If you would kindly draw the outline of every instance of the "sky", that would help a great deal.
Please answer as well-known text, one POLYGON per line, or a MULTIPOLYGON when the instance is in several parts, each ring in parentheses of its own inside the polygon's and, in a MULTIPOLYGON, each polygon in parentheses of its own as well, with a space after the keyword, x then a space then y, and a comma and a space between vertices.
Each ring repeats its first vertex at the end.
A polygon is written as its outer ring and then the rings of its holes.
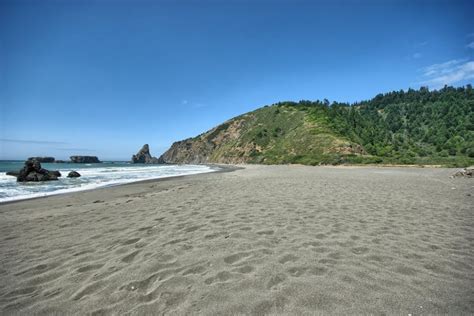
POLYGON ((24 159, 30 156, 52 156, 63 160, 72 155, 94 155, 103 160, 127 160, 147 142, 153 156, 159 156, 175 141, 198 135, 235 116, 274 102, 325 99, 341 102, 353 102, 368 99, 379 93, 424 86, 434 90, 446 85, 461 86, 474 81, 474 1, 331 1, 235 0, 157 1, 0 0, 0 159, 24 159))

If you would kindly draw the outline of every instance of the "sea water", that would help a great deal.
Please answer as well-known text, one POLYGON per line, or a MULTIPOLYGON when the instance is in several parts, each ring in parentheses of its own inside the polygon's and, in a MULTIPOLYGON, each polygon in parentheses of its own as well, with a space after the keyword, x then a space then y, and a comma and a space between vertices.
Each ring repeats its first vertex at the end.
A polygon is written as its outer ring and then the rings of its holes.
POLYGON ((41 163, 42 167, 48 170, 59 170, 62 175, 57 181, 37 182, 20 183, 16 182, 16 177, 6 175, 6 171, 18 171, 24 166, 24 161, 0 161, 0 202, 18 200, 51 195, 85 190, 128 183, 145 180, 210 172, 217 170, 216 168, 203 165, 157 165, 133 164, 126 162, 107 162, 88 164, 66 163, 41 163), (79 172, 82 176, 78 178, 67 178, 68 173, 73 170, 79 172))

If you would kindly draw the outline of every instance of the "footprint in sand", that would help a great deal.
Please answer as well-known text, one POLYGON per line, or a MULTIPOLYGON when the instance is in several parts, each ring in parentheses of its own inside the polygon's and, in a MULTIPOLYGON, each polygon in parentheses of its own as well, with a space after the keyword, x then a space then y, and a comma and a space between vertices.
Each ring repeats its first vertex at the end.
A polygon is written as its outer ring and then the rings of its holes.
POLYGON ((256 233, 259 235, 273 235, 274 233, 274 231, 272 230, 263 230, 265 231, 260 231, 256 233))
POLYGON ((105 285, 101 282, 95 282, 93 283, 88 285, 83 288, 74 294, 72 297, 73 300, 79 300, 83 297, 94 293, 98 290, 102 288, 105 285))
POLYGON ((122 245, 128 245, 133 244, 139 241, 142 238, 132 238, 134 239, 130 239, 123 242, 122 245))
POLYGON ((254 271, 254 267, 253 267, 249 265, 245 265, 245 266, 240 267, 234 270, 235 271, 240 272, 238 273, 246 274, 250 273, 254 271))
POLYGON ((203 273, 207 272, 207 268, 204 266, 199 265, 188 269, 182 273, 183 275, 198 274, 205 274, 203 273))
POLYGON ((266 286, 268 290, 276 287, 278 285, 286 280, 286 276, 282 274, 278 274, 271 277, 269 281, 268 281, 266 286))
POLYGON ((296 267, 292 267, 288 269, 287 268, 287 272, 292 276, 295 277, 299 277, 305 273, 308 269, 309 268, 305 267, 295 266, 296 267))
POLYGON ((88 265, 77 269, 77 272, 81 273, 89 271, 94 270, 100 269, 104 264, 91 264, 93 265, 88 265))
POLYGON ((225 257, 223 261, 229 264, 233 264, 245 258, 250 256, 250 254, 249 253, 241 252, 242 253, 238 253, 225 257))
POLYGON ((135 251, 122 258, 121 261, 125 263, 129 263, 133 261, 136 256, 140 251, 141 250, 136 250, 138 251, 135 251))
POLYGON ((298 260, 299 258, 292 254, 287 254, 289 255, 286 255, 279 259, 279 262, 282 264, 284 264, 288 262, 294 262, 298 260))
POLYGON ((204 282, 209 285, 218 282, 225 282, 233 278, 233 274, 231 272, 225 271, 221 271, 213 277, 206 279, 204 282))

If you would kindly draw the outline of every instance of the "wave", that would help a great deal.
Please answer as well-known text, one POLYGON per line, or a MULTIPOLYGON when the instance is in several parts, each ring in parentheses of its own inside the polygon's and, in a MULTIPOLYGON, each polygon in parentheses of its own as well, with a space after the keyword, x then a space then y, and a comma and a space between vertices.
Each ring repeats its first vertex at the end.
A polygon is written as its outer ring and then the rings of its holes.
POLYGON ((119 167, 107 167, 76 169, 81 173, 81 178, 67 178, 67 173, 72 169, 59 169, 63 176, 57 181, 45 182, 17 183, 15 177, 8 176, 4 173, 0 173, 0 202, 6 202, 48 196, 94 189, 104 187, 112 186, 146 180, 157 179, 175 176, 187 175, 212 172, 216 170, 208 166, 196 165, 165 165, 163 166, 141 166, 119 167))

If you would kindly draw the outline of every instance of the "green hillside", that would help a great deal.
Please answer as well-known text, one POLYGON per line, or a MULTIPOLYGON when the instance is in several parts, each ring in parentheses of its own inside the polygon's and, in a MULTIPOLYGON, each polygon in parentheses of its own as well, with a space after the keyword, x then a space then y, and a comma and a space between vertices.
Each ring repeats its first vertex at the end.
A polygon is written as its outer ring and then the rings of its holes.
POLYGON ((474 93, 470 85, 465 88, 456 88, 446 87, 438 91, 430 91, 426 88, 381 94, 370 100, 352 104, 348 104, 324 101, 283 102, 261 108, 234 118, 199 136, 175 143, 160 159, 168 163, 254 163, 277 164, 293 163, 310 164, 378 163, 417 164, 439 164, 455 166, 474 165, 474 93))

